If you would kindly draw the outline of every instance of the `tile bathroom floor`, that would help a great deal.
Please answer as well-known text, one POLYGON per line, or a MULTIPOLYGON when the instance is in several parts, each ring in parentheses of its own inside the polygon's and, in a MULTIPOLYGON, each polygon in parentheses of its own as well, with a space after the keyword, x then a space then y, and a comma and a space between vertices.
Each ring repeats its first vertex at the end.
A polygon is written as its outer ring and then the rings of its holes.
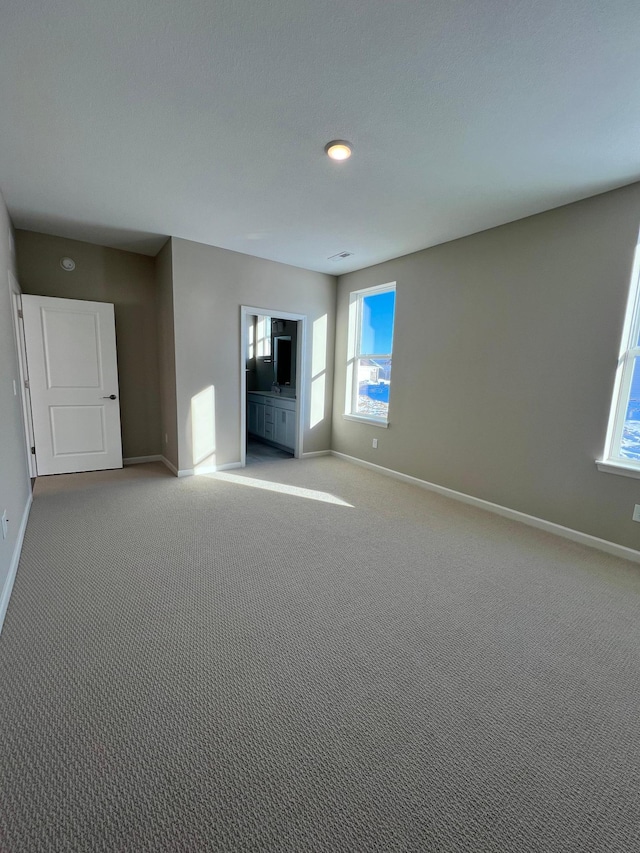
POLYGON ((248 438, 246 452, 246 466, 272 461, 293 458, 293 453, 266 444, 258 440, 252 438, 248 438))

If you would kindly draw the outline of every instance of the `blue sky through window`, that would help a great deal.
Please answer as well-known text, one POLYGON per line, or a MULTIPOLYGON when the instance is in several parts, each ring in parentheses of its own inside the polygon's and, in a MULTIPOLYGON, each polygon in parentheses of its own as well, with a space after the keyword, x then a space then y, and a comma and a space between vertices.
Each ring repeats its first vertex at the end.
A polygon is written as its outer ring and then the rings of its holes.
POLYGON ((393 325, 395 304, 395 290, 363 297, 361 344, 360 351, 362 355, 373 354, 391 354, 392 346, 393 325))
POLYGON ((631 385, 630 396, 630 400, 640 401, 640 370, 637 369, 637 359, 634 367, 634 371, 631 385))
POLYGON ((620 455, 624 458, 640 461, 640 374, 639 363, 640 359, 636 358, 634 362, 630 393, 620 447, 620 455))

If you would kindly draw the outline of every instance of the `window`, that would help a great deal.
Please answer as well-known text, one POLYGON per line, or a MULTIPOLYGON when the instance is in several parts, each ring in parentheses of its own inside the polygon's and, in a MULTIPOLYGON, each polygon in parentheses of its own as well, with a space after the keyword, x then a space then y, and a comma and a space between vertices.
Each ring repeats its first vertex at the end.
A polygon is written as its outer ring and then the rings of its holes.
POLYGON ((396 287, 394 283, 351 293, 349 309, 349 329, 345 417, 368 421, 383 426, 387 426, 390 393, 393 335, 396 287))
POLYGON ((611 410, 604 457, 597 465, 603 470, 612 470, 640 477, 640 266, 640 245, 637 246, 626 313, 611 410))
POLYGON ((271 317, 259 315, 256 320, 256 354, 258 358, 271 358, 271 342, 272 322, 271 317))

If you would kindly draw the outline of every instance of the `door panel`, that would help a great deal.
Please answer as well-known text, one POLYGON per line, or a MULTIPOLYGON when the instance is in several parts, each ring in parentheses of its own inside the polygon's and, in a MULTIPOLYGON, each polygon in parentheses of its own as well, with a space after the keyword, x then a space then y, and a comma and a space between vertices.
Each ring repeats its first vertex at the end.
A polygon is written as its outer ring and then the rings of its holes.
POLYGON ((248 419, 248 432, 253 434, 257 434, 257 412, 258 404, 249 400, 247 407, 248 419))
POLYGON ((33 296, 23 296, 22 300, 38 475, 64 473, 122 467, 122 460, 114 311, 113 304, 33 296))
POLYGON ((286 419, 287 411, 284 409, 276 408, 275 441, 281 444, 286 444, 286 419))
POLYGON ((78 453, 104 453, 106 449, 104 413, 104 406, 50 406, 51 428, 54 452, 56 456, 78 453))
POLYGON ((100 388, 102 383, 102 373, 99 326, 97 315, 75 311, 67 312, 41 307, 42 326, 44 338, 44 352, 48 388, 100 388))
POLYGON ((293 450, 295 450, 296 440, 296 412, 294 411, 287 410, 286 415, 286 426, 285 445, 289 447, 293 450))

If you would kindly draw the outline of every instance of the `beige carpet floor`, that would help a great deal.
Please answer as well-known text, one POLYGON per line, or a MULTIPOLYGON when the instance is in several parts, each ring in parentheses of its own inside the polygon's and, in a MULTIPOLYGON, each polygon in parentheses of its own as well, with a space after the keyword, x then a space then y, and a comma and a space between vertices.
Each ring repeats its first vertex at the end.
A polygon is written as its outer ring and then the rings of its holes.
POLYGON ((0 851, 284 851, 559 853, 640 850, 640 567, 329 458, 275 462, 237 472, 176 480, 159 465, 38 480, 17 578, 0 641, 0 851))

